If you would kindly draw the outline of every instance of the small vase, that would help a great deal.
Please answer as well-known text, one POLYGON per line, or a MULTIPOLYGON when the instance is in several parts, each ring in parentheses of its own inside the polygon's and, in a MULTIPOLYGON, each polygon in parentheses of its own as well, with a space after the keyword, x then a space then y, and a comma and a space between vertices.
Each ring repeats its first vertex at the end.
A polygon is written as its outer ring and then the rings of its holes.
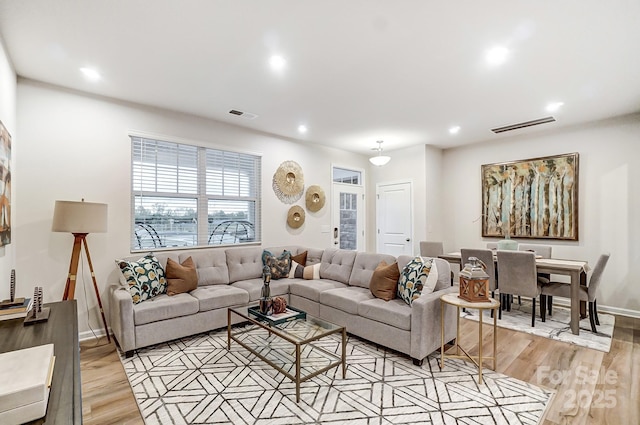
POLYGON ((517 250, 518 248, 518 242, 514 240, 511 240, 509 236, 507 234, 504 239, 497 242, 497 249, 500 250, 517 250))

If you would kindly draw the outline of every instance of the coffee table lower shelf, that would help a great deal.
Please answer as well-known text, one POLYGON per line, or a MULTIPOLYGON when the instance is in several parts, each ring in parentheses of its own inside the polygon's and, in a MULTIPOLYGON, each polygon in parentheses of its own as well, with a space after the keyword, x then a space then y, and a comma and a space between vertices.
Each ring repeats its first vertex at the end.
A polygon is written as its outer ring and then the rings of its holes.
POLYGON ((259 320, 233 308, 228 308, 228 324, 227 331, 228 335, 227 348, 231 350, 231 341, 234 341, 247 350, 293 381, 296 386, 296 402, 300 402, 300 384, 337 366, 342 366, 342 379, 346 377, 346 328, 310 316, 273 325, 259 320), (313 342, 337 333, 341 333, 341 356, 327 350, 313 342), (302 367, 302 355, 303 351, 307 354, 311 352, 316 353, 315 359, 320 365, 302 367), (238 316, 250 325, 232 331, 232 324, 239 321, 232 321, 232 315, 238 316), (285 348, 290 343, 293 347, 285 348))

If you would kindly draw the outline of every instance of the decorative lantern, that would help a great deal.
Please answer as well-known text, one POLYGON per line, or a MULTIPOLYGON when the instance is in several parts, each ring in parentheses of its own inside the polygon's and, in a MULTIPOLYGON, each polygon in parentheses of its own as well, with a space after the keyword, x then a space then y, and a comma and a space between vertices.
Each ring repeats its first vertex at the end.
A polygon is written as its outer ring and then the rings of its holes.
POLYGON ((485 270, 486 270, 486 266, 482 261, 475 257, 469 257, 469 263, 466 263, 464 268, 459 273, 460 280, 459 291, 459 297, 464 300, 470 302, 488 302, 489 298, 489 277, 485 270))

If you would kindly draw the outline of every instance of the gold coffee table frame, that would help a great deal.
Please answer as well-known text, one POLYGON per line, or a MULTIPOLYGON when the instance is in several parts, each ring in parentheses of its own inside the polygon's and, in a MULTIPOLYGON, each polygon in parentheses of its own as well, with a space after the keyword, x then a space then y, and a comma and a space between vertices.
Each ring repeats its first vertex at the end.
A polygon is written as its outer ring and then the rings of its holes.
POLYGON ((469 359, 478 367, 479 379, 479 384, 483 383, 482 367, 484 360, 493 360, 493 370, 496 370, 497 350, 497 311, 494 311, 493 318, 493 356, 483 356, 482 338, 483 332, 483 310, 496 310, 501 306, 497 300, 490 298, 488 302, 469 302, 462 299, 455 293, 451 293, 441 296, 441 350, 440 369, 444 368, 444 362, 445 358, 469 359), (459 344, 460 338, 460 308, 471 309, 477 309, 479 312, 479 319, 478 326, 479 330, 478 339, 478 356, 470 356, 459 344), (444 304, 455 305, 457 309, 456 340, 455 346, 456 350, 456 354, 445 354, 444 345, 445 345, 444 326, 444 304), (459 354, 461 350, 464 355, 459 354))
MULTIPOLYGON (((300 383, 312 378, 332 368, 342 365, 342 378, 346 378, 346 328, 308 315, 304 318, 271 325, 267 322, 263 322, 241 311, 228 307, 228 324, 227 328, 228 338, 228 347, 230 351, 232 339, 234 341, 296 383, 296 402, 300 401, 300 383), (295 349, 295 356, 293 360, 295 368, 295 375, 290 373, 267 356, 242 341, 240 336, 256 331, 255 327, 246 327, 232 334, 232 313, 248 322, 294 345, 295 349), (329 363, 325 366, 314 370, 306 375, 302 375, 301 358, 301 352, 305 345, 312 345, 314 349, 327 356, 329 363), (320 339, 336 333, 341 333, 341 356, 311 343, 320 339)), ((268 354, 270 342, 266 340, 262 350, 268 354)))

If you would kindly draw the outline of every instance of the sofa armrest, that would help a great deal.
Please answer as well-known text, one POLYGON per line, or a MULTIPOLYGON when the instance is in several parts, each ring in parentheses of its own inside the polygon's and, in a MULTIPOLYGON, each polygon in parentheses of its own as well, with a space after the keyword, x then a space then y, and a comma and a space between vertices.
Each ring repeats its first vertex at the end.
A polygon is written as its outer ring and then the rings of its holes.
MULTIPOLYGON (((442 304, 440 300, 441 296, 448 293, 458 293, 458 286, 451 286, 429 294, 423 294, 412 303, 411 322, 411 357, 418 360, 421 360, 441 346, 441 314, 442 304)), ((455 307, 448 304, 444 306, 445 342, 453 340, 456 336, 456 317, 457 311, 455 307)))
POLYGON ((119 284, 111 284, 108 289, 110 298, 109 307, 110 305, 109 313, 111 328, 113 334, 119 344, 122 351, 127 352, 136 349, 135 341, 133 301, 128 290, 119 284))

